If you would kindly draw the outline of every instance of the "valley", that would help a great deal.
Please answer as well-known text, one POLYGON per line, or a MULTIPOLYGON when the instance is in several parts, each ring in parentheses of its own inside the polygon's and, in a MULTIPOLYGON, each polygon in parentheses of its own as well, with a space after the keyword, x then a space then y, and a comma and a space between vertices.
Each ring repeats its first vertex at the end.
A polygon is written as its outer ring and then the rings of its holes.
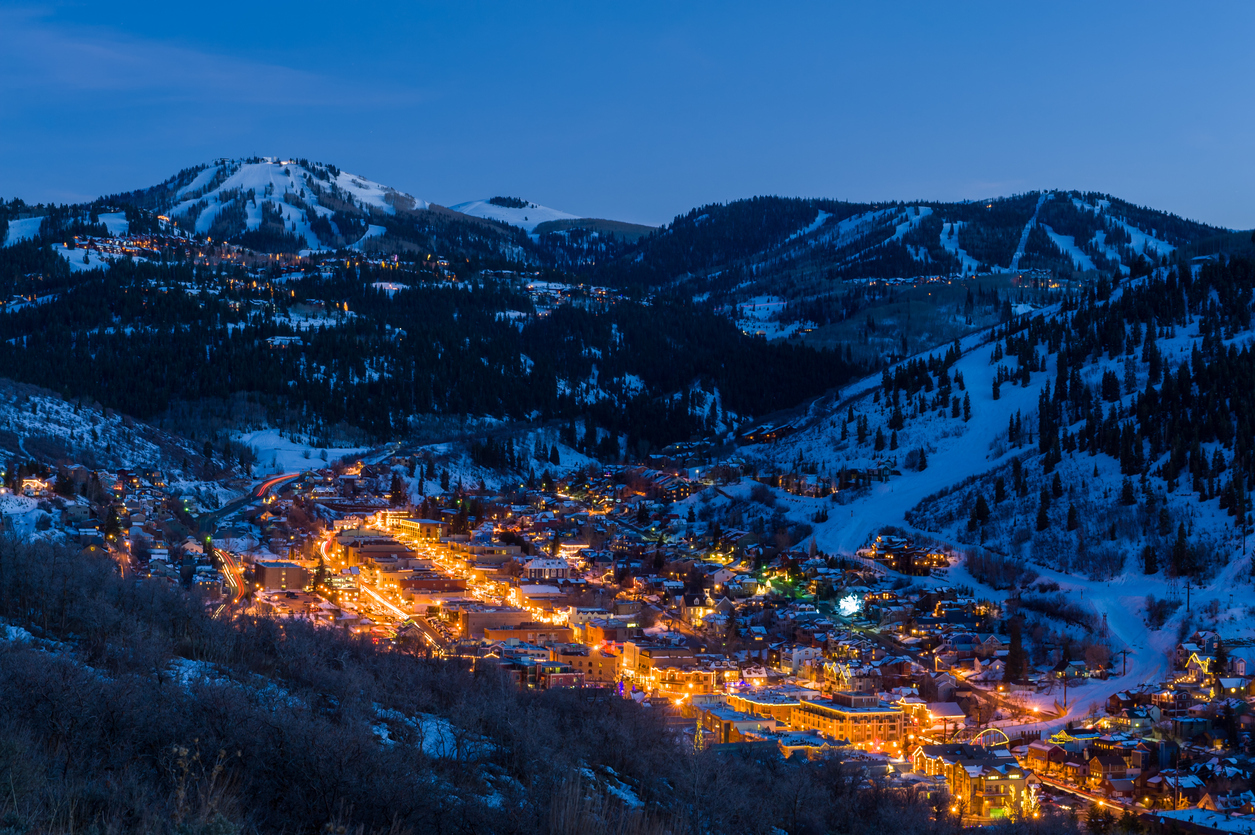
MULTIPOLYGON (((451 812, 414 791, 403 801, 370 786, 367 771, 413 757, 413 780, 439 783, 467 821, 496 821, 503 808, 536 824, 569 791, 571 816, 665 823, 698 810, 734 830, 755 802, 730 789, 711 801, 676 787, 704 768, 735 784, 778 786, 782 769, 810 761, 889 793, 872 811, 967 826, 1045 818, 1064 828, 1071 796, 1098 798, 1145 824, 1239 806, 1252 774, 1249 706, 1255 689, 1252 524, 1255 250, 1252 238, 1088 192, 1046 191, 961 203, 859 203, 767 197, 698 207, 658 229, 578 216, 508 196, 442 207, 328 164, 255 157, 192 167, 159 185, 68 207, 0 203, 0 458, 3 462, 0 656, 25 670, 45 655, 69 681, 100 665, 115 682, 231 715, 273 746, 280 726, 260 716, 282 703, 322 764, 342 745, 361 754, 343 791, 362 825, 385 826, 390 810, 425 828, 451 812), (53 598, 52 563, 95 584, 53 598), (626 735, 599 751, 600 710, 626 735), (129 622, 149 624, 134 654, 125 652, 129 622), (247 705, 219 706, 235 687, 247 705), (77 610, 110 613, 80 624, 77 610)), ((831 821, 872 797, 861 789, 814 804, 831 821)), ((298 816, 307 830, 330 818, 326 811, 252 813, 269 828, 298 816)), ((242 763, 243 803, 279 803, 242 763)), ((228 723, 215 722, 214 745, 248 747, 228 723)), ((172 796, 144 781, 152 809, 172 796)), ((101 697, 121 711, 122 690, 101 697)))

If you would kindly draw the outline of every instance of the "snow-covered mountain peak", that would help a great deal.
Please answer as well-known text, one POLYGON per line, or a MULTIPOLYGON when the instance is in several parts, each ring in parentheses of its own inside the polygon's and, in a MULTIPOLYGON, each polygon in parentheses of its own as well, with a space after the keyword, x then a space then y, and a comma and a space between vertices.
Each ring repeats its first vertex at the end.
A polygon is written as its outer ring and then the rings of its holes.
POLYGON ((540 224, 548 221, 578 219, 579 216, 567 213, 515 198, 492 197, 494 198, 470 201, 451 206, 452 210, 476 217, 499 221, 510 225, 519 227, 530 233, 540 224))
POLYGON ((267 225, 304 239, 310 249, 342 246, 360 237, 362 231, 332 218, 422 210, 429 208, 429 202, 328 164, 265 157, 244 159, 218 159, 209 165, 185 171, 165 184, 167 192, 159 205, 170 217, 192 231, 224 237, 239 230, 254 231, 267 225))

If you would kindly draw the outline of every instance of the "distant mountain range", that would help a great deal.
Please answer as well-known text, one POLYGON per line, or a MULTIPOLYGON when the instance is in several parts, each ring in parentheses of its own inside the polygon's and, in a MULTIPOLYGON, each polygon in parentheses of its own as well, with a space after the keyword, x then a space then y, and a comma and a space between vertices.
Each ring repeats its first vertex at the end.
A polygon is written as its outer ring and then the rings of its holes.
MULTIPOLYGON (((102 198, 96 205, 125 206, 161 214, 194 235, 231 242, 263 253, 353 250, 382 255, 453 257, 473 269, 484 267, 550 268, 572 272, 594 283, 664 287, 683 280, 694 292, 730 300, 783 291, 792 297, 820 294, 835 280, 978 274, 1005 271, 1045 270, 1064 278, 1087 275, 1126 276, 1184 252, 1191 256, 1249 246, 1249 237, 1097 193, 1074 191, 1034 192, 979 201, 866 203, 764 196, 696 208, 657 228, 606 219, 586 218, 516 197, 491 197, 445 207, 325 163, 259 157, 221 160, 183 170, 158 185, 102 198)), ((41 207, 11 204, 0 215, 14 223, 7 244, 36 236, 41 207)))

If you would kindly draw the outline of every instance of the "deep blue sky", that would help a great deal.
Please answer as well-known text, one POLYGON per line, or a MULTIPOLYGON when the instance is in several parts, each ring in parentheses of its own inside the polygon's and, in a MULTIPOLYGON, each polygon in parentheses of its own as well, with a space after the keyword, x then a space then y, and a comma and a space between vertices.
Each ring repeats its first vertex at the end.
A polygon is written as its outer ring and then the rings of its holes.
POLYGON ((852 199, 975 198, 1039 188, 1095 189, 1204 221, 1239 228, 1255 227, 1255 50, 1255 4, 1107 3, 642 3, 617 4, 376 2, 72 2, 27 4, 0 0, 0 196, 63 202, 156 183, 180 169, 218 156, 277 155, 320 159, 444 205, 505 193, 578 214, 659 224, 696 205, 766 193, 852 199))

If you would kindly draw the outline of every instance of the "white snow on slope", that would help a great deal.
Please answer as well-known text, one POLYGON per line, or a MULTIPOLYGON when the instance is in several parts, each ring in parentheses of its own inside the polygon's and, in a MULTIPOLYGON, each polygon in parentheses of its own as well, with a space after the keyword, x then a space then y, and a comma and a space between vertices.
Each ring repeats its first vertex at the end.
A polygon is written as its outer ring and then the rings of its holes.
POLYGON ((1175 247, 1170 244, 1144 232, 1119 218, 1109 215, 1110 219, 1122 226, 1131 238, 1131 246, 1135 252, 1146 252, 1158 255, 1167 255, 1175 251, 1175 247))
POLYGON ((129 223, 124 212, 117 212, 99 215, 100 222, 104 224, 112 236, 122 236, 127 234, 129 230, 129 223))
POLYGON ((1023 229, 1018 245, 1010 265, 1009 269, 1013 271, 1017 270, 1020 261, 1024 254, 1025 248, 1029 234, 1032 228, 1036 223, 1037 216, 1043 204, 1052 196, 1053 192, 1045 192, 1039 198, 1034 210, 1033 214, 1023 229))
POLYGON ((386 228, 382 226, 372 224, 368 228, 365 234, 348 248, 360 251, 366 241, 372 238, 379 237, 385 234, 386 228))
POLYGON ((958 240, 959 230, 966 224, 962 222, 944 223, 941 235, 941 245, 959 259, 961 271, 975 273, 979 268, 981 263, 960 247, 958 240))
POLYGON ((329 180, 319 179, 308 169, 293 162, 268 161, 258 162, 220 161, 197 174, 193 181, 178 192, 178 203, 169 210, 170 217, 182 217, 199 202, 207 204, 196 218, 194 230, 199 233, 208 232, 224 206, 237 197, 244 200, 245 224, 251 231, 262 224, 262 203, 270 202, 279 211, 287 228, 295 234, 305 238, 310 249, 318 249, 323 245, 310 227, 308 217, 302 208, 285 202, 285 195, 289 195, 310 207, 317 216, 330 217, 334 211, 320 204, 316 190, 327 191, 332 183, 342 196, 364 210, 395 214, 396 207, 426 209, 428 202, 343 170, 333 175, 327 169, 319 169, 329 176, 329 180), (215 178, 225 174, 225 179, 206 194, 198 193, 213 182, 215 178), (253 194, 252 199, 244 199, 250 190, 253 194))
POLYGON ((512 208, 495 205, 485 199, 465 202, 449 207, 453 210, 476 217, 498 221, 521 228, 530 233, 541 223, 553 220, 578 219, 579 216, 531 203, 525 208, 512 208))
POLYGON ((786 243, 795 239, 809 234, 815 231, 823 225, 826 220, 833 215, 820 209, 814 221, 804 228, 793 233, 786 239, 786 243))
POLYGON ((922 220, 932 214, 933 210, 929 207, 908 207, 906 210, 907 216, 907 220, 897 225, 894 233, 887 241, 897 240, 901 238, 922 220), (915 214, 916 208, 919 213, 915 214))
POLYGON ((38 217, 9 221, 8 229, 3 246, 9 246, 33 238, 38 234, 43 218, 38 217))
POLYGON ((69 249, 63 245, 54 245, 53 250, 59 255, 66 260, 72 271, 77 272, 108 266, 113 259, 107 259, 95 250, 75 249, 69 249))
POLYGON ((1096 270, 1091 258, 1078 247, 1076 246, 1074 237, 1057 233, 1049 226, 1045 224, 1041 224, 1042 229, 1046 232, 1051 240, 1063 253, 1071 258, 1078 270, 1096 270))
POLYGON ((338 448, 322 449, 311 444, 299 443, 273 429, 266 429, 237 434, 235 439, 254 448, 257 453, 257 465, 254 469, 255 475, 261 476, 302 471, 307 469, 324 467, 342 457, 365 451, 357 448, 338 448))

